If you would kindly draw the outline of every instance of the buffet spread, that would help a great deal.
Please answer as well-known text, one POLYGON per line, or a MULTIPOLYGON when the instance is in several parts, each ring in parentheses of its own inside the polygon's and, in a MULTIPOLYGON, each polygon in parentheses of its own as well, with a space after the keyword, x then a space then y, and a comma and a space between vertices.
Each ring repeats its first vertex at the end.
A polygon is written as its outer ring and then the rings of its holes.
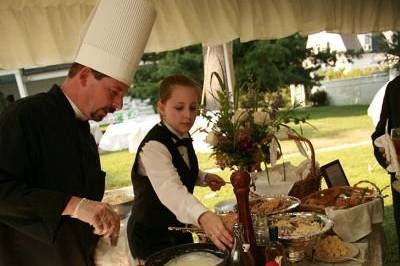
MULTIPOLYGON (((265 181, 254 182, 247 171, 237 171, 232 175, 231 180, 236 198, 222 201, 215 205, 214 210, 221 218, 227 227, 231 228, 236 223, 242 223, 245 229, 244 238, 249 247, 249 251, 256 260, 256 265, 264 265, 264 258, 260 258, 259 247, 268 245, 269 238, 267 232, 269 226, 276 226, 278 230, 278 239, 285 246, 287 261, 301 265, 332 265, 329 263, 338 263, 356 265, 380 265, 376 261, 366 264, 371 258, 368 252, 372 250, 369 242, 364 240, 374 235, 374 228, 383 222, 383 204, 381 191, 375 186, 334 187, 323 190, 319 190, 321 178, 319 175, 314 152, 311 147, 312 154, 307 175, 292 184, 287 195, 263 195, 262 190, 253 187, 258 184, 265 186, 265 181)), ((172 247, 170 251, 161 251, 150 258, 145 265, 190 265, 192 259, 199 256, 207 262, 214 260, 214 264, 207 263, 203 265, 225 265, 227 254, 219 253, 211 248, 211 242, 201 228, 190 226, 186 227, 171 227, 170 230, 177 230, 185 232, 191 232, 198 235, 201 243, 188 247, 172 247), (175 255, 162 263, 158 261, 171 252, 175 255), (176 264, 183 260, 185 264, 176 264), (181 253, 186 255, 179 258, 181 253), (187 253, 194 253, 187 257, 187 253), (205 257, 203 253, 209 254, 205 257), (213 253, 216 257, 209 255, 213 253), (200 244, 209 246, 199 246, 200 244)), ((113 253, 121 257, 121 249, 130 257, 125 234, 121 234, 121 238, 117 248, 109 247, 104 239, 100 241, 97 254, 99 266, 112 265, 104 262, 105 254, 111 257, 113 253)), ((127 214, 129 210, 121 208, 124 204, 130 207, 133 195, 127 196, 124 192, 116 195, 106 194, 105 200, 111 204, 120 214, 123 220, 122 229, 126 227, 127 214)), ((133 265, 132 259, 128 259, 119 265, 133 265)), ((132 191, 131 187, 126 191, 132 191)))

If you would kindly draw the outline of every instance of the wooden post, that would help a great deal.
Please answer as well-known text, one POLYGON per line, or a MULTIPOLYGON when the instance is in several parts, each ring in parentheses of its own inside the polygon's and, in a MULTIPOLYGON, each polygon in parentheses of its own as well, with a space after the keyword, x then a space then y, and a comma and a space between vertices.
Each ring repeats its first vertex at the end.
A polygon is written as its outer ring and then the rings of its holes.
POLYGON ((246 242, 250 244, 250 252, 253 257, 254 261, 257 262, 257 249, 254 232, 253 226, 250 213, 249 202, 249 194, 250 176, 248 172, 239 170, 239 171, 233 173, 230 178, 237 201, 239 217, 239 222, 243 224, 244 230, 244 237, 246 242))

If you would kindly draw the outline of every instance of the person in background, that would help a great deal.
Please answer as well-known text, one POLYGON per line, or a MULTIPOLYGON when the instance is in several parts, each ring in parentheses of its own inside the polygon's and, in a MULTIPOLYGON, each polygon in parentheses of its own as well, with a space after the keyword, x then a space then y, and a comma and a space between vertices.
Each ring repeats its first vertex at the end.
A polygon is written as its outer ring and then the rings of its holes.
POLYGON ((90 266, 95 265, 94 253, 99 236, 109 237, 112 245, 117 242, 120 228, 120 219, 117 213, 107 204, 101 202, 105 187, 105 174, 102 170, 96 145, 90 133, 88 119, 98 121, 108 113, 122 107, 122 98, 127 92, 136 68, 143 53, 155 16, 154 8, 146 0, 101 0, 94 9, 88 29, 66 79, 61 86, 54 85, 50 91, 21 99, 8 107, 0 116, 0 265, 39 266, 49 265, 54 266, 90 266))
MULTIPOLYGON (((382 107, 379 121, 374 132, 371 137, 372 139, 374 150, 374 154, 378 162, 385 170, 388 164, 384 155, 385 153, 384 149, 376 147, 374 143, 375 139, 385 134, 386 130, 386 123, 388 126, 388 132, 390 133, 392 128, 400 128, 400 110, 399 106, 400 96, 400 75, 387 84, 386 90, 384 95, 382 107)), ((398 239, 398 249, 400 255, 400 246, 399 242, 400 238, 400 193, 392 187, 393 209, 397 235, 398 239)), ((390 173, 391 184, 395 179, 395 173, 390 173)))
POLYGON ((232 237, 230 231, 225 226, 220 217, 211 212, 192 195, 195 185, 207 185, 213 190, 219 190, 225 183, 223 179, 217 175, 203 172, 198 169, 198 163, 192 143, 189 132, 195 121, 198 111, 198 103, 200 92, 198 85, 190 79, 181 75, 176 75, 165 78, 161 83, 157 107, 162 121, 155 125, 148 133, 139 146, 131 174, 135 197, 130 218, 128 224, 128 236, 131 252, 139 265, 144 260, 150 255, 167 247, 193 242, 191 234, 167 230, 171 226, 183 226, 183 223, 200 225, 211 240, 218 248, 223 249, 232 245, 232 237))

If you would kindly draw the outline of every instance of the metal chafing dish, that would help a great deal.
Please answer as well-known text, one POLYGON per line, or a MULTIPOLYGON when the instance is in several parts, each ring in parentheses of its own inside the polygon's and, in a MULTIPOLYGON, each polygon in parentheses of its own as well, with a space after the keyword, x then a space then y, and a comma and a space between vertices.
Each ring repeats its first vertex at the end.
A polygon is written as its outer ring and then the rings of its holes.
POLYGON ((126 187, 119 189, 111 190, 104 192, 104 196, 102 201, 107 203, 111 205, 114 210, 119 214, 121 219, 128 217, 131 211, 133 199, 134 199, 133 189, 130 185, 130 187, 126 187))
MULTIPOLYGON (((285 196, 267 196, 252 198, 249 201, 250 211, 252 215, 262 216, 266 216, 278 213, 286 212, 295 208, 300 205, 300 200, 294 197, 290 196, 285 196), (265 203, 272 202, 275 200, 280 200, 285 202, 284 207, 278 208, 274 210, 268 211, 268 213, 262 213, 260 214, 255 212, 254 208, 251 207, 261 204, 259 203, 265 203)), ((229 199, 218 202, 216 205, 215 203, 214 209, 217 214, 223 214, 231 212, 237 212, 237 204, 236 199, 229 199)))
POLYGON ((229 253, 228 251, 221 251, 215 246, 211 244, 205 243, 193 243, 191 244, 187 244, 179 245, 164 249, 151 255, 145 262, 145 266, 163 266, 170 261, 182 255, 191 253, 196 252, 203 252, 212 254, 222 259, 220 263, 216 265, 211 266, 221 266, 225 265, 228 259, 229 253))
POLYGON ((287 252, 288 260, 291 262, 295 262, 299 261, 303 259, 305 250, 309 247, 321 236, 332 228, 333 222, 327 216, 320 214, 312 212, 298 212, 296 213, 283 213, 274 215, 269 217, 269 223, 272 224, 277 225, 279 232, 278 237, 281 242, 285 245, 287 252), (290 226, 297 227, 295 220, 301 220, 303 219, 306 221, 311 221, 319 224, 320 225, 319 229, 313 232, 307 232, 303 235, 290 233, 287 226, 285 229, 285 225, 281 225, 286 223, 290 226), (284 221, 281 223, 278 221, 284 221))

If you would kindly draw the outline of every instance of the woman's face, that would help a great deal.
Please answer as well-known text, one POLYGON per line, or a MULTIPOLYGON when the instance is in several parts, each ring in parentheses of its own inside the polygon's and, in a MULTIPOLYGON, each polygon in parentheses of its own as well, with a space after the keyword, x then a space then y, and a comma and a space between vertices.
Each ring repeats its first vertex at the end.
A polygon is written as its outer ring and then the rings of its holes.
POLYGON ((194 123, 197 115, 198 107, 198 92, 196 88, 178 85, 173 85, 170 97, 163 104, 160 100, 158 103, 158 110, 161 115, 163 120, 169 124, 175 131, 182 135, 186 133, 190 130, 194 123))

